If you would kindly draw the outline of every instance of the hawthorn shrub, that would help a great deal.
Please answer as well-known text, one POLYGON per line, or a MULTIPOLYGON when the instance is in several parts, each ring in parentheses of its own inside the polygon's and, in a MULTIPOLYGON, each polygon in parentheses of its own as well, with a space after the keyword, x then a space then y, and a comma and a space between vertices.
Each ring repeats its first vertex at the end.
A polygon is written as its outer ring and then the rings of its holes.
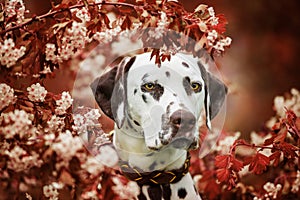
MULTIPOLYGON (((73 0, 51 1, 52 9, 47 13, 37 16, 27 11, 23 0, 7 0, 1 4, 0 19, 0 68, 1 72, 0 99, 0 199, 133 199, 139 189, 135 182, 129 181, 121 175, 117 166, 118 158, 111 144, 111 134, 104 128, 106 120, 96 108, 80 106, 75 114, 73 111, 74 99, 71 95, 71 90, 58 93, 45 88, 52 88, 46 83, 63 70, 75 80, 77 68, 73 66, 87 57, 88 53, 98 45, 103 43, 102 55, 97 61, 104 65, 108 63, 105 53, 115 51, 112 43, 118 36, 143 32, 141 39, 144 51, 150 51, 157 64, 166 59, 171 59, 172 54, 183 50, 201 57, 205 52, 212 57, 221 56, 231 43, 231 38, 224 36, 227 22, 223 14, 215 14, 214 8, 201 4, 192 12, 187 12, 182 5, 174 1, 134 0, 107 1, 97 0, 73 0), (181 33, 173 35, 167 34, 166 29, 181 33), (87 141, 81 138, 82 133, 89 135, 87 141), (154 43, 157 48, 148 48, 154 43)), ((205 157, 200 159, 197 151, 192 152, 191 171, 198 189, 204 199, 299 199, 300 173, 299 169, 300 123, 300 95, 298 90, 292 89, 288 96, 275 98, 274 103, 275 116, 270 119, 263 130, 251 133, 251 142, 239 139, 240 134, 223 131, 217 143, 205 157)), ((203 140, 208 136, 204 131, 200 133, 203 140)))

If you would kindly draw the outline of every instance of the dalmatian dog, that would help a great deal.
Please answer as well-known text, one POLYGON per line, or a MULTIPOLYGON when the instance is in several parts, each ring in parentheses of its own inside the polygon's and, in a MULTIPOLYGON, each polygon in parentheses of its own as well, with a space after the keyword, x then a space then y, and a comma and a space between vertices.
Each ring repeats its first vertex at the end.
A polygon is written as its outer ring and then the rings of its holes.
POLYGON ((115 121, 113 143, 120 157, 120 167, 125 176, 132 180, 137 182, 140 187, 140 192, 136 199, 144 200, 148 199, 155 200, 163 199, 168 200, 186 199, 191 200, 201 199, 195 187, 191 176, 188 171, 189 163, 189 150, 198 148, 199 132, 198 128, 201 118, 201 113, 205 112, 207 128, 211 128, 211 121, 218 113, 223 103, 227 90, 226 86, 214 76, 208 72, 202 63, 191 55, 180 53, 173 55, 170 61, 163 61, 159 67, 151 57, 151 53, 144 53, 134 56, 125 58, 116 66, 93 81, 91 86, 95 99, 102 110, 106 115, 115 121))

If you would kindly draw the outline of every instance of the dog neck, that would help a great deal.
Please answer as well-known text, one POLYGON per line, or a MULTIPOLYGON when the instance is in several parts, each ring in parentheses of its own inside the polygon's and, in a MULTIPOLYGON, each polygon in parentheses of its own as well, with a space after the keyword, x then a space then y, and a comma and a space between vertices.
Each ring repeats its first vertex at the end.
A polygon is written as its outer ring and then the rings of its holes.
POLYGON ((118 153, 121 160, 128 163, 128 165, 132 167, 136 167, 146 172, 157 170, 170 170, 177 169, 181 168, 184 164, 186 160, 187 156, 187 151, 183 149, 176 149, 170 146, 167 146, 158 151, 154 151, 147 148, 143 134, 141 128, 135 125, 129 124, 128 119, 120 129, 115 125, 114 145, 118 153))

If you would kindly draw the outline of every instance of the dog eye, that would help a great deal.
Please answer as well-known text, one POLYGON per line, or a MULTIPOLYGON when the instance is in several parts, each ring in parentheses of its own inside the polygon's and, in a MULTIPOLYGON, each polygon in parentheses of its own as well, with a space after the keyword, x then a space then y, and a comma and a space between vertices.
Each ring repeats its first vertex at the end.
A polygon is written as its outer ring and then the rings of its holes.
POLYGON ((155 85, 152 83, 144 83, 146 84, 142 85, 142 89, 143 88, 149 91, 154 89, 155 85))
POLYGON ((200 92, 202 88, 201 89, 201 84, 197 82, 192 82, 191 85, 192 90, 195 92, 200 92))

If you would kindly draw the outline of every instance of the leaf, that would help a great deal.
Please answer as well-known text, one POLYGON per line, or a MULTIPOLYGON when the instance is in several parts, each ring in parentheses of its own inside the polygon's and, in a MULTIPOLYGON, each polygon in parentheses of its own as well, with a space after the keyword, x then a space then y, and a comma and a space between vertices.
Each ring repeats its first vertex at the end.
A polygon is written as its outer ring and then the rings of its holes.
POLYGON ((268 164, 269 166, 270 161, 269 157, 266 156, 260 153, 257 153, 257 154, 248 160, 244 163, 245 165, 249 163, 249 171, 251 171, 255 174, 260 174, 267 169, 268 164))
POLYGON ((231 161, 232 167, 231 165, 232 170, 236 171, 237 172, 238 172, 244 167, 243 162, 242 162, 238 160, 233 157, 232 157, 231 161))
POLYGON ((226 182, 230 179, 231 171, 229 169, 223 168, 221 169, 217 169, 216 172, 217 179, 221 182, 226 182))
POLYGON ((219 155, 215 157, 215 166, 218 168, 227 168, 228 164, 229 166, 230 156, 232 155, 219 155))
POLYGON ((274 160, 273 161, 273 166, 276 166, 274 167, 278 166, 278 165, 280 161, 281 152, 279 151, 274 152, 271 156, 269 156, 270 161, 274 160))

